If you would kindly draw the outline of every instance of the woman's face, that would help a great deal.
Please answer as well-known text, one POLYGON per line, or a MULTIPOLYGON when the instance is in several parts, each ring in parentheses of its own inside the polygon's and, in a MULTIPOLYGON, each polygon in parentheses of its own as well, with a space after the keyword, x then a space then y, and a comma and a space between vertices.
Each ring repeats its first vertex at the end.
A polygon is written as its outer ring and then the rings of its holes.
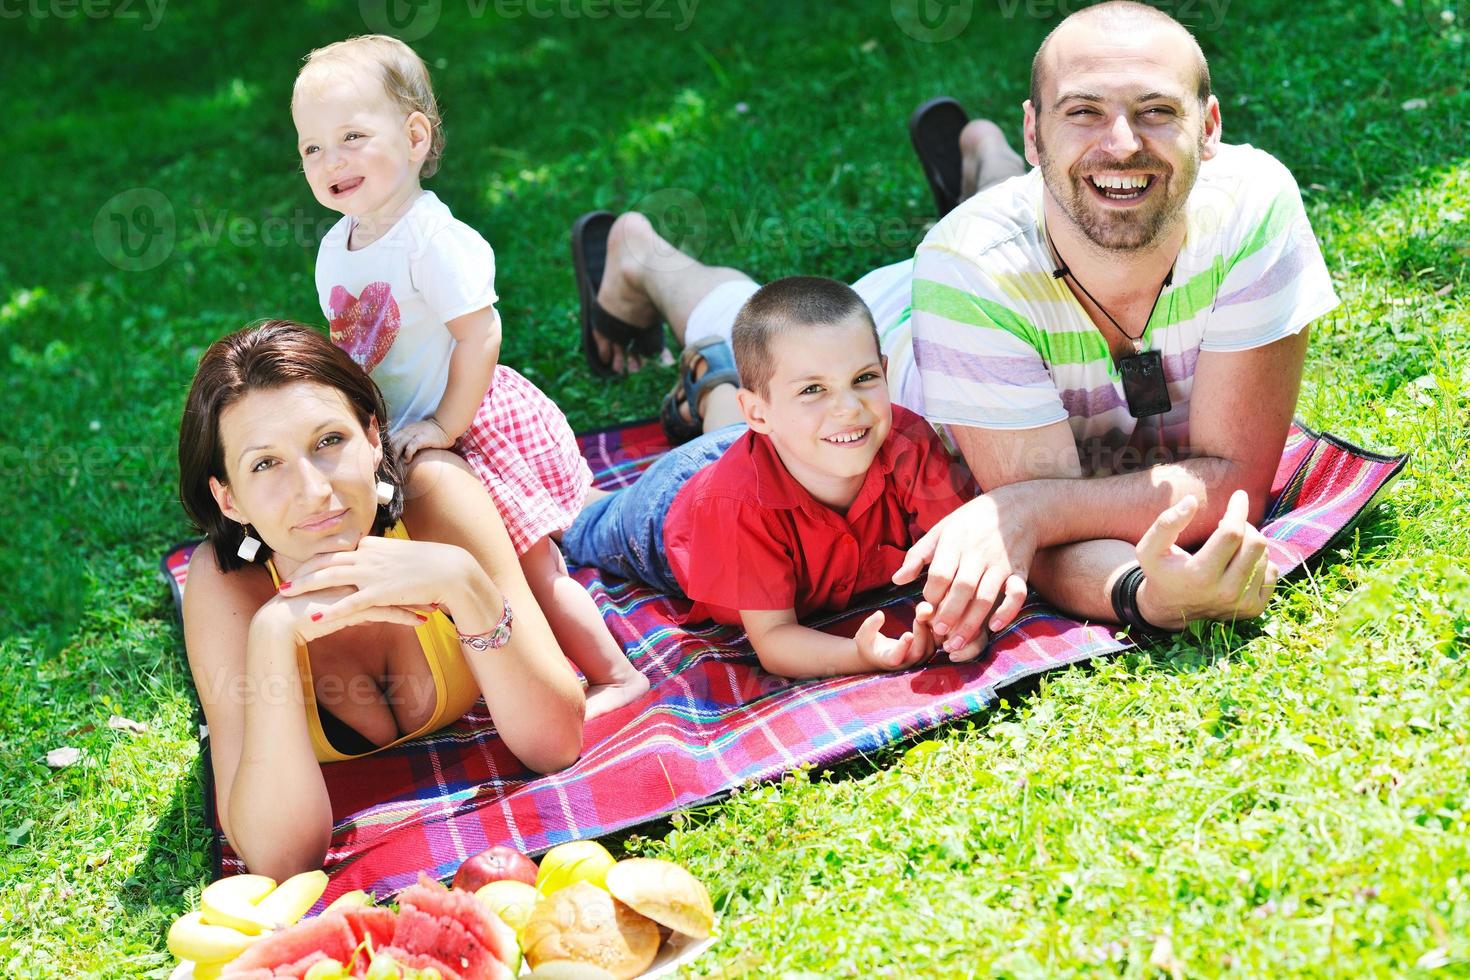
POLYGON ((365 431, 344 395, 331 386, 302 382, 279 388, 253 390, 222 411, 219 424, 227 484, 211 478, 211 490, 224 516, 251 525, 256 535, 278 555, 299 563, 317 554, 352 550, 372 528, 376 514, 376 472, 383 454, 375 421, 365 431))

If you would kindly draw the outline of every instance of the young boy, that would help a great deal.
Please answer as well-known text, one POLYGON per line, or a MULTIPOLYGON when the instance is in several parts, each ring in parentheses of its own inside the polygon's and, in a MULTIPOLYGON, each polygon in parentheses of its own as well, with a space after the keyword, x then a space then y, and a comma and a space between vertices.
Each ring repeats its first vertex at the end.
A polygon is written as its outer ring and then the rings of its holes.
MULTIPOLYGON (((815 277, 793 277, 769 283, 749 298, 736 319, 732 339, 741 386, 737 397, 746 424, 727 426, 670 451, 647 470, 635 485, 589 504, 562 537, 566 557, 694 600, 688 619, 742 625, 764 669, 795 678, 907 668, 933 655, 932 606, 920 602, 913 629, 895 640, 880 633, 885 613, 874 611, 850 639, 803 627, 797 620, 817 611, 847 609, 857 594, 889 584, 915 539, 971 496, 974 487, 923 418, 891 404, 874 321, 860 297, 844 283, 815 277)), ((976 656, 979 643, 954 655, 957 660, 976 656)))

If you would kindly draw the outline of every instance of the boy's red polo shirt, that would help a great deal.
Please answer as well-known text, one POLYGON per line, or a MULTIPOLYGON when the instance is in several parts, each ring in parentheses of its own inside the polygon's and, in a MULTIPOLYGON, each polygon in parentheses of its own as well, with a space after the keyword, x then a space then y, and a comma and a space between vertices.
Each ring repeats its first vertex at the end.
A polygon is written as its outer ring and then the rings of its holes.
POLYGON ((670 567, 683 592, 695 602, 688 620, 711 619, 739 625, 739 610, 795 610, 799 618, 821 609, 845 610, 858 593, 889 585, 913 541, 972 495, 973 486, 962 463, 950 457, 930 425, 913 412, 893 405, 893 425, 845 517, 819 502, 787 472, 768 437, 748 431, 718 460, 694 475, 679 492, 665 517, 665 546, 670 567))

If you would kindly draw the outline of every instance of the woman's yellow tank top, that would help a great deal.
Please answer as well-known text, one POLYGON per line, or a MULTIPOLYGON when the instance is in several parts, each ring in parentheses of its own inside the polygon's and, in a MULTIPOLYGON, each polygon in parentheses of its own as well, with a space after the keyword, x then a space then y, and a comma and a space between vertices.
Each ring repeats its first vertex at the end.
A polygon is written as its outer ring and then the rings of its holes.
MULTIPOLYGON (((466 661, 454 626, 442 611, 434 610, 428 622, 414 629, 433 677, 436 694, 436 707, 430 719, 421 727, 369 752, 351 755, 341 753, 332 746, 324 733, 315 696, 310 662, 306 645, 297 645, 297 659, 310 736, 317 761, 327 763, 359 758, 386 749, 446 726, 463 715, 482 696, 478 684, 466 661)), ((386 530, 384 537, 407 540, 409 536, 400 523, 386 530)), ((273 563, 266 561, 274 583, 279 587, 280 581, 273 563)))

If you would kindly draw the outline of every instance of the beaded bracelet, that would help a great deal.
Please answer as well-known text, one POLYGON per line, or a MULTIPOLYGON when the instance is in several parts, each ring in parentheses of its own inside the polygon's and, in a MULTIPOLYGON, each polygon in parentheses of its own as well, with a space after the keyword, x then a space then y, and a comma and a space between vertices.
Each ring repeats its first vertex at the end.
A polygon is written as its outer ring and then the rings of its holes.
POLYGON ((499 622, 488 632, 477 634, 466 634, 456 631, 460 643, 472 651, 482 652, 503 647, 510 639, 513 619, 512 612, 507 599, 503 598, 503 613, 499 622))

